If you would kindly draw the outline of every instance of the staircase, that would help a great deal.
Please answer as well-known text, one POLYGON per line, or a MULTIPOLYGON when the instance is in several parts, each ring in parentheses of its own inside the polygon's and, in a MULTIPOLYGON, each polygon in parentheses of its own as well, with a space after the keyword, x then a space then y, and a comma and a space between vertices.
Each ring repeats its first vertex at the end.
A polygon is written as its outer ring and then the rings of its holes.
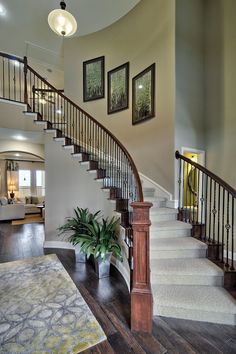
MULTIPOLYGON (((191 224, 177 220, 178 210, 169 208, 156 206, 151 209, 150 216, 152 224, 150 230, 150 244, 151 284, 152 288, 154 305, 154 315, 202 321, 232 325, 236 325, 236 302, 227 291, 223 288, 224 280, 224 271, 207 258, 207 244, 191 237, 191 224)), ((160 205, 160 200, 154 196, 154 190, 150 188, 144 190, 144 200, 151 201, 156 205, 160 205)))
MULTIPOLYGON (((130 267, 131 283, 131 329, 152 333, 152 297, 149 276, 149 252, 151 268, 151 282, 154 304, 154 315, 164 316, 236 325, 236 307, 234 299, 223 289, 224 272, 206 258, 210 244, 218 248, 217 259, 224 263, 223 245, 227 246, 225 266, 234 272, 234 225, 233 221, 234 207, 235 191, 211 173, 210 191, 208 196, 208 171, 204 169, 192 174, 192 186, 198 185, 197 195, 199 199, 196 207, 196 197, 191 195, 191 200, 184 207, 183 196, 180 191, 179 200, 183 205, 179 205, 178 211, 166 207, 165 199, 156 196, 152 188, 144 189, 145 204, 143 200, 143 190, 137 169, 129 153, 116 137, 98 122, 45 80, 27 64, 27 60, 0 53, 1 62, 0 69, 0 99, 25 105, 25 115, 33 118, 36 125, 42 126, 46 133, 53 133, 55 141, 61 142, 64 148, 70 151, 72 157, 87 168, 88 173, 93 173, 95 180, 101 184, 101 188, 108 193, 108 199, 115 202, 115 210, 121 215, 121 224, 125 231, 124 239, 127 246, 127 260, 130 267), (200 240, 192 237, 195 228, 201 228, 200 240), (230 227, 232 238, 231 247, 232 259, 229 266, 229 249, 230 227), (149 210, 151 206, 150 217, 152 224, 150 230, 150 253, 149 249, 149 210), (218 238, 216 241, 216 215, 218 211, 218 238), (220 197, 223 202, 223 210, 220 215, 220 197), (222 250, 221 259, 219 255, 220 245, 222 250), (220 183, 217 190, 216 180, 220 183), (220 229, 222 223, 222 236, 220 229), (18 66, 14 67, 17 60, 18 66)), ((181 168, 185 169, 185 164, 180 165, 180 178, 181 168)))

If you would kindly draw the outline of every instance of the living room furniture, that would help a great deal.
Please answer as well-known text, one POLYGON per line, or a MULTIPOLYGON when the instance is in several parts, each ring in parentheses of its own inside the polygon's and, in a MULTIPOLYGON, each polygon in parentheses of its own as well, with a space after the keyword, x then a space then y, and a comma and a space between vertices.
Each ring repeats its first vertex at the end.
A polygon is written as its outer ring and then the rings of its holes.
POLYGON ((20 219, 24 219, 25 215, 25 208, 24 204, 21 203, 18 203, 14 204, 0 205, 0 221, 11 220, 20 219))

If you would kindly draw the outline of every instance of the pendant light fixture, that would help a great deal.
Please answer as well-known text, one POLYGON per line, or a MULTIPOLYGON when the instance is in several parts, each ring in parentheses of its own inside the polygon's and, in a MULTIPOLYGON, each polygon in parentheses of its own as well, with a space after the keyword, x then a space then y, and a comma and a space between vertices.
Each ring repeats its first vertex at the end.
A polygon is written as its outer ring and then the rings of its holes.
POLYGON ((61 9, 56 9, 50 12, 48 16, 48 22, 51 29, 56 33, 61 36, 66 37, 72 36, 76 31, 77 29, 77 24, 76 20, 72 14, 65 10, 66 6, 65 2, 61 1, 60 3, 61 9))

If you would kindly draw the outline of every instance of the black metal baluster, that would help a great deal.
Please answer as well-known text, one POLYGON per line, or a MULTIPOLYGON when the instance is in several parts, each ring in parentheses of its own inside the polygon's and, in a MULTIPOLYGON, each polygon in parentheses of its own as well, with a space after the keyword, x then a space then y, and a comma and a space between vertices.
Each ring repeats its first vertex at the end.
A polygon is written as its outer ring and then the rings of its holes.
POLYGON ((226 261, 225 265, 228 269, 229 265, 229 232, 230 228, 229 219, 229 192, 227 192, 227 205, 226 209, 227 211, 226 222, 227 222, 225 226, 226 230, 226 261))
POLYGON ((231 243, 231 265, 230 270, 234 271, 235 270, 234 265, 234 198, 232 194, 231 198, 232 196, 232 204, 231 206, 232 214, 231 218, 232 216, 231 231, 232 229, 231 238, 232 236, 231 243))
POLYGON ((187 181, 188 167, 186 162, 184 160, 184 183, 185 189, 184 187, 185 191, 185 204, 184 217, 184 221, 187 222, 188 222, 188 217, 187 212, 188 214, 187 207, 187 181))
POLYGON ((197 193, 196 197, 197 207, 197 224, 199 224, 199 209, 200 195, 199 190, 200 192, 200 171, 201 170, 197 169, 197 193))
POLYGON ((21 81, 22 79, 21 74, 22 68, 22 64, 20 63, 18 70, 19 68, 19 101, 22 102, 22 94, 21 89, 22 91, 21 81))
POLYGON ((8 96, 9 94, 8 98, 11 99, 10 86, 10 61, 8 58, 8 96))
POLYGON ((214 181, 214 192, 213 196, 214 194, 213 209, 212 211, 213 215, 213 238, 212 242, 215 243, 215 230, 216 214, 217 213, 216 206, 216 181, 214 181))
POLYGON ((217 232, 218 230, 217 237, 217 242, 219 246, 220 240, 220 215, 221 199, 221 188, 219 184, 218 185, 218 220, 217 218, 218 223, 217 232))
POLYGON ((179 199, 178 208, 180 214, 181 211, 181 167, 182 161, 183 160, 179 159, 179 174, 178 178, 179 192, 179 199))
POLYGON ((223 187, 223 191, 222 202, 223 202, 222 209, 222 249, 221 262, 224 263, 224 222, 225 206, 225 190, 223 187))
POLYGON ((212 206, 212 178, 210 178, 210 198, 209 213, 209 227, 208 242, 212 241, 211 240, 211 222, 212 206))
POLYGON ((207 239, 207 222, 208 218, 207 218, 208 202, 208 177, 209 176, 205 175, 206 183, 205 198, 205 236, 204 234, 205 238, 204 236, 205 242, 207 239))
MULTIPOLYGON (((14 101, 16 101, 16 74, 15 65, 14 63, 13 72, 13 84, 14 82, 13 86, 14 85, 13 89, 14 97, 14 101)), ((20 63, 18 62, 17 62, 18 64, 20 63)))
POLYGON ((4 66, 5 62, 5 60, 4 57, 2 61, 3 65, 3 98, 5 98, 5 64, 4 66))
POLYGON ((205 174, 204 176, 203 172, 201 172, 201 180, 202 178, 201 189, 202 189, 201 192, 201 200, 200 198, 201 204, 201 225, 203 225, 203 215, 204 199, 204 178, 205 174))

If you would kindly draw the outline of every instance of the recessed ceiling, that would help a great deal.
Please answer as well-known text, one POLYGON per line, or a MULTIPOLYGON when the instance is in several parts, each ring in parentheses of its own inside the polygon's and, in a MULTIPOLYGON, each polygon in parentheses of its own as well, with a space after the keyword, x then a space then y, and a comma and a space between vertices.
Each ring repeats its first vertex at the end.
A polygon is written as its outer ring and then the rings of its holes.
POLYGON ((44 144, 44 133, 40 132, 24 131, 12 129, 4 128, 0 128, 0 140, 17 141, 22 141, 30 143, 43 144, 44 144))
POLYGON ((31 161, 40 162, 44 162, 44 160, 43 159, 32 154, 19 151, 8 151, 0 153, 0 160, 8 160, 25 161, 31 161))

